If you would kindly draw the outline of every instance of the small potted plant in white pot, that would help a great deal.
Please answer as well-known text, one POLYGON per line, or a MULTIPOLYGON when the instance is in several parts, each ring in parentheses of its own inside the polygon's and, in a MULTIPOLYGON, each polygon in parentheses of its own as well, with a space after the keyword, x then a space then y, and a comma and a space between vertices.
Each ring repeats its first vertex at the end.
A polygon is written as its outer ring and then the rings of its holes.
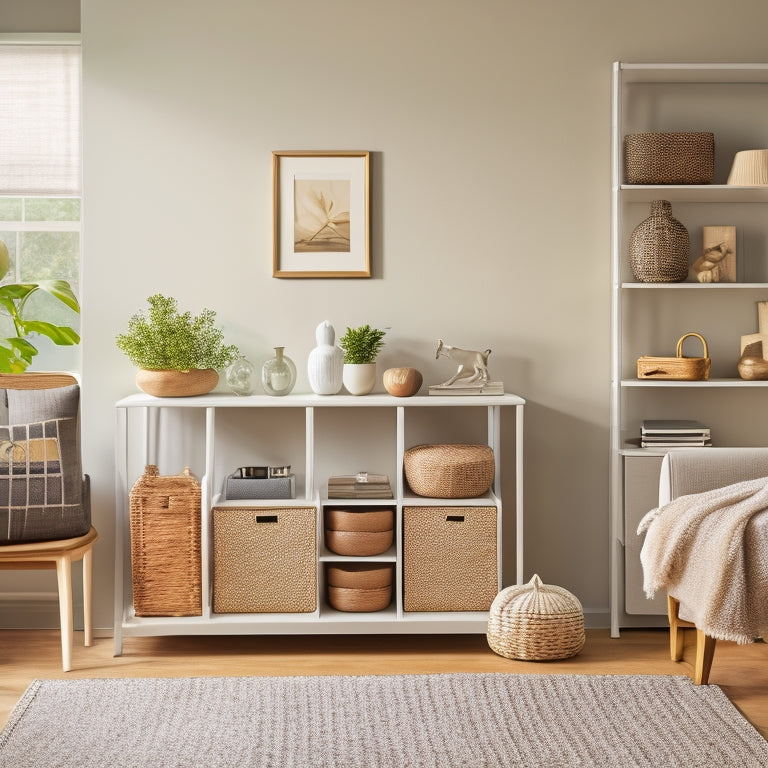
POLYGON ((345 334, 340 338, 339 343, 344 352, 344 362, 342 379, 345 387, 350 394, 357 395, 364 395, 369 393, 373 390, 376 380, 376 359, 384 343, 385 330, 376 329, 366 325, 354 329, 347 327, 345 334))
POLYGON ((241 355, 235 345, 225 345, 223 332, 214 325, 215 312, 205 308, 197 317, 188 312, 180 313, 177 308, 177 299, 156 294, 147 299, 150 306, 148 316, 140 312, 130 318, 128 332, 116 336, 116 344, 138 368, 136 383, 146 393, 162 397, 172 397, 205 394, 215 388, 219 380, 218 369, 224 369, 241 355))

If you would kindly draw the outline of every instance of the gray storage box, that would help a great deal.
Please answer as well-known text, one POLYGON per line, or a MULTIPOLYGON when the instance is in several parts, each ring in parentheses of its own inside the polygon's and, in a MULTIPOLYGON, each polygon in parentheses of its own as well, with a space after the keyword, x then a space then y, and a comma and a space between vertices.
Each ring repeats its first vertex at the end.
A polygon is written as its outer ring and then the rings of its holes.
POLYGON ((284 499, 295 498, 295 475, 290 475, 283 477, 261 478, 241 478, 234 473, 227 476, 224 489, 225 499, 284 499))

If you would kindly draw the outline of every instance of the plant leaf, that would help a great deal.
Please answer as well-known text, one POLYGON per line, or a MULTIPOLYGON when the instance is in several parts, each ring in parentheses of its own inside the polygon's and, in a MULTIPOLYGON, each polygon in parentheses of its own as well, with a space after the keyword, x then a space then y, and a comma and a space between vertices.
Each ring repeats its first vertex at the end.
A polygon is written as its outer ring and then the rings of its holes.
POLYGON ((0 286, 0 300, 14 300, 23 299, 33 292, 38 289, 39 285, 36 283, 17 283, 0 286))
POLYGON ((10 257, 8 249, 6 244, 2 241, 0 241, 0 279, 2 279, 7 273, 10 266, 10 257))
POLYGON ((48 293, 63 303, 75 312, 80 313, 80 308, 78 300, 71 288, 70 284, 64 280, 46 280, 38 282, 37 286, 39 289, 48 293))
POLYGON ((0 372, 7 373, 17 373, 25 371, 38 351, 34 346, 25 340, 13 337, 0 339, 0 372))
POLYGON ((45 336, 51 339, 55 344, 63 346, 74 345, 78 344, 80 340, 78 333, 71 328, 66 326, 57 326, 47 322, 41 321, 26 321, 22 320, 21 322, 26 333, 37 333, 45 336))

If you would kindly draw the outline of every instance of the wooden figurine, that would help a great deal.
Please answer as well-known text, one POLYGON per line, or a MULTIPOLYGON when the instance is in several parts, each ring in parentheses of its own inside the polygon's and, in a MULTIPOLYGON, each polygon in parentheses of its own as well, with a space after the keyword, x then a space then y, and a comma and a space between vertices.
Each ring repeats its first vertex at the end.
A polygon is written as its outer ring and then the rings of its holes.
POLYGON ((703 251, 701 256, 696 259, 692 267, 698 281, 702 283, 736 282, 736 226, 704 226, 702 230, 702 241, 703 251))

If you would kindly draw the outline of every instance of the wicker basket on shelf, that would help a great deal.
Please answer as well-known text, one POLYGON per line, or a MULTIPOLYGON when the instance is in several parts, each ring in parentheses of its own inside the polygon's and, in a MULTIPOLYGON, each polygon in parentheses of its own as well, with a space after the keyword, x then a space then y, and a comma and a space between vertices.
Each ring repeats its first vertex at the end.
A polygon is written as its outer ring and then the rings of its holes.
POLYGON ((133 602, 136 616, 195 616, 202 614, 201 561, 201 492, 199 483, 187 467, 180 475, 160 476, 157 465, 147 465, 144 473, 136 482, 130 491, 130 522, 133 602))
POLYGON ((579 652, 585 644, 585 634, 582 605, 575 596, 562 587, 544 584, 537 574, 528 584, 511 586, 498 593, 491 606, 488 623, 487 638, 490 648, 496 653, 507 658, 534 661, 543 661, 569 658, 579 652))
POLYGON ((710 132, 674 132, 670 133, 646 132, 625 136, 625 178, 627 184, 710 184, 714 177, 714 134, 710 132))
POLYGON ((494 481, 495 465, 493 450, 487 445, 449 444, 445 445, 418 445, 406 450, 404 456, 404 469, 406 479, 411 490, 420 496, 440 498, 473 498, 482 495, 488 491, 494 481))
POLYGON ((642 356, 637 360, 637 379, 658 379, 691 381, 708 380, 711 366, 707 343, 702 335, 692 332, 684 335, 678 340, 676 350, 676 357, 664 357, 642 356), (696 337, 701 341, 703 349, 703 357, 683 357, 682 348, 684 340, 691 336, 696 337))

